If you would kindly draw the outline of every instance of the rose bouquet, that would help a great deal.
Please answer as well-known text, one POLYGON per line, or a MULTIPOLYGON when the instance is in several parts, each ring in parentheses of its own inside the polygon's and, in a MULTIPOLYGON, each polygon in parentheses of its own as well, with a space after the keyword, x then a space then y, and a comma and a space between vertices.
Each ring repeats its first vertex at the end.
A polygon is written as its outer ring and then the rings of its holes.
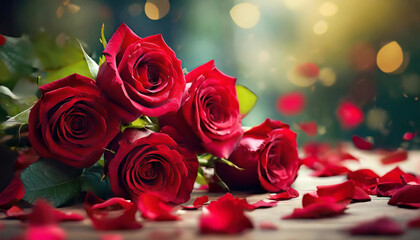
MULTIPOLYGON (((92 194, 105 198, 118 197, 130 200, 138 205, 139 209, 153 202, 180 204, 189 200, 194 186, 211 190, 230 190, 265 191, 279 193, 288 192, 297 175, 299 166, 295 133, 290 130, 288 125, 280 121, 268 119, 260 125, 244 131, 241 121, 255 104, 257 97, 244 86, 236 85, 236 79, 225 74, 216 68, 214 61, 210 61, 188 72, 182 68, 181 62, 159 34, 141 39, 126 26, 122 23, 107 43, 102 31, 103 54, 98 64, 81 48, 90 73, 82 75, 75 73, 40 85, 34 105, 10 118, 2 124, 3 136, 1 143, 2 167, 3 172, 0 193, 0 209, 8 209, 22 199, 33 204, 40 198, 47 199, 54 206, 70 205, 88 193, 85 203, 88 215, 97 209, 96 204, 104 207, 116 204, 124 209, 131 207, 122 200, 114 202, 104 202, 92 194), (20 139, 18 144, 12 139, 20 139)), ((3 87, 1 94, 13 94, 8 88, 3 87)), ((7 37, 4 48, 8 47, 7 37)))

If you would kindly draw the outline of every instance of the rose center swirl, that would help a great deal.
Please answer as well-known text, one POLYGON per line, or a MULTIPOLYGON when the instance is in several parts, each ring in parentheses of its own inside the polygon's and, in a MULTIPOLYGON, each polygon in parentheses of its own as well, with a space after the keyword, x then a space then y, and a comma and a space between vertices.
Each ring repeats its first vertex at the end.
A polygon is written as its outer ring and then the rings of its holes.
POLYGON ((139 170, 140 178, 144 181, 150 181, 155 179, 156 178, 157 178, 161 171, 162 167, 162 166, 160 163, 156 162, 151 162, 141 165, 139 170))

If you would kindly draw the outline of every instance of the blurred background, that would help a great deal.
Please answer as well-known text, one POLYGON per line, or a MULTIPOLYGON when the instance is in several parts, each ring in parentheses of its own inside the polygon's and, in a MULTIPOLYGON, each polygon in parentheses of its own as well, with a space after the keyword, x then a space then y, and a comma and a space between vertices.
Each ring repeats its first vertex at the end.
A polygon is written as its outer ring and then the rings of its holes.
MULTIPOLYGON (((410 141, 403 141, 403 135, 407 132, 416 133, 420 126, 420 71, 420 1, 372 0, 263 0, 222 0, 126 0, 122 1, 76 0, 18 0, 0 2, 0 35, 15 37, 7 39, 9 51, 0 52, 0 84, 8 87, 17 95, 24 95, 36 87, 36 75, 40 75, 43 83, 68 75, 75 69, 81 74, 88 73, 82 54, 74 39, 82 41, 86 50, 97 62, 103 49, 99 41, 102 22, 105 26, 105 35, 108 40, 122 21, 141 37, 157 34, 161 34, 188 71, 214 58, 216 66, 227 74, 237 78, 237 83, 246 86, 258 95, 259 99, 253 110, 243 121, 243 125, 250 126, 259 124, 266 118, 278 119, 290 124, 297 133, 299 143, 311 141, 327 141, 333 143, 350 140, 352 135, 358 135, 374 142, 376 146, 387 148, 402 147, 418 150, 420 139, 417 135, 410 141)), ((7 115, 13 115, 3 99, 0 117, 3 122, 7 115)))

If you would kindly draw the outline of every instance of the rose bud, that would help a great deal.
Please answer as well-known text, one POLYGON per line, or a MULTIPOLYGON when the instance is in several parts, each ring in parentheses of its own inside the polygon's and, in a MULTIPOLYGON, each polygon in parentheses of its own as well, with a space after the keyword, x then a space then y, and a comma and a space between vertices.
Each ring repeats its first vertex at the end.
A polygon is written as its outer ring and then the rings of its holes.
POLYGON ((218 174, 231 190, 259 190, 262 188, 270 192, 280 192, 288 189, 294 181, 297 176, 297 172, 299 168, 296 138, 296 134, 290 130, 288 125, 276 120, 266 119, 263 123, 245 132, 238 147, 234 150, 229 159, 234 164, 244 169, 242 171, 222 163, 217 163, 216 170, 218 174))
POLYGON ((163 133, 155 133, 147 130, 131 129, 126 129, 123 133, 116 137, 116 139, 110 144, 108 148, 115 152, 115 155, 105 154, 106 167, 106 171, 110 181, 111 187, 115 195, 135 200, 143 193, 150 193, 155 195, 167 202, 171 202, 177 204, 183 203, 189 200, 197 174, 198 168, 198 161, 196 155, 181 147, 169 136, 163 133))
POLYGON ((239 141, 243 133, 239 108, 235 85, 236 79, 226 75, 216 68, 213 60, 196 68, 186 75, 186 80, 189 87, 183 105, 178 113, 171 113, 159 118, 159 122, 161 126, 170 125, 179 130, 181 129, 184 137, 184 142, 193 152, 207 152, 219 157, 227 158, 231 153, 239 141))
POLYGON ((106 59, 99 69, 97 80, 98 86, 103 89, 111 100, 126 110, 123 115, 123 119, 128 122, 133 121, 142 115, 156 117, 172 111, 176 111, 180 108, 181 101, 185 88, 185 79, 181 65, 181 61, 176 58, 175 54, 166 44, 160 35, 155 35, 144 38, 140 38, 129 29, 125 24, 121 24, 109 41, 103 53, 106 59))
POLYGON ((74 167, 88 167, 95 163, 100 158, 103 153, 105 148, 119 131, 120 120, 116 118, 116 112, 119 111, 117 106, 108 101, 105 95, 97 86, 93 80, 77 74, 74 74, 69 76, 42 86, 40 88, 42 95, 38 101, 32 108, 30 112, 28 129, 30 142, 33 148, 41 157, 58 160, 74 167))

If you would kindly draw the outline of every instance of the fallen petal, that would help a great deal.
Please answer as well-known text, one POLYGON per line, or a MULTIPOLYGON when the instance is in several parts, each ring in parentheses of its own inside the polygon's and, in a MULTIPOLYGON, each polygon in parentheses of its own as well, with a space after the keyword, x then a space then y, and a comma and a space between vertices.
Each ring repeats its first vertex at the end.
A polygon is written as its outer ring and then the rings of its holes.
POLYGON ((384 175, 382 177, 378 178, 378 183, 392 182, 395 183, 402 183, 401 176, 406 173, 402 171, 399 167, 395 167, 395 168, 388 172, 384 175))
POLYGON ((269 195, 269 199, 278 201, 283 200, 288 200, 294 198, 299 197, 299 192, 292 188, 288 188, 287 190, 279 193, 271 194, 269 195))
POLYGON ((307 206, 307 207, 299 209, 299 208, 294 209, 293 213, 289 215, 282 217, 284 219, 290 219, 311 218, 309 219, 323 218, 332 217, 344 214, 344 212, 346 208, 346 206, 340 204, 322 203, 315 203, 313 204, 307 206))
POLYGON ((249 204, 251 205, 255 208, 253 209, 264 208, 269 208, 277 206, 277 202, 267 202, 263 200, 261 200, 254 203, 249 204))
POLYGON ((407 225, 412 228, 420 228, 420 217, 417 217, 417 218, 410 220, 407 225))
POLYGON ((388 155, 382 158, 381 159, 382 164, 390 164, 399 162, 407 160, 408 156, 408 152, 407 151, 403 149, 400 149, 396 151, 391 153, 388 155))
POLYGON ((356 186, 355 188, 354 195, 352 201, 352 203, 361 202, 371 201, 371 197, 361 188, 356 186))
POLYGON ((220 197, 217 201, 213 201, 207 206, 203 208, 202 214, 200 218, 200 232, 204 234, 214 233, 229 234, 234 234, 242 232, 247 229, 253 228, 253 225, 249 218, 245 215, 243 207, 229 197, 220 197))
POLYGON ((362 110, 356 105, 350 102, 346 101, 340 104, 337 110, 337 116, 339 121, 342 128, 347 129, 353 129, 357 127, 362 123, 364 119, 364 115, 362 110))
POLYGON ((388 217, 382 217, 377 219, 365 222, 363 222, 357 225, 349 230, 352 235, 399 235, 403 234, 403 230, 400 225, 393 220, 388 217))
POLYGON ((135 216, 137 210, 136 206, 132 203, 122 198, 112 198, 106 201, 104 201, 89 191, 85 197, 84 208, 87 214, 91 220, 95 229, 100 230, 112 230, 133 229, 137 229, 142 227, 142 225, 136 221, 135 216))
POLYGON ((394 194, 388 202, 389 205, 396 205, 400 207, 404 207, 407 206, 411 207, 417 205, 415 204, 420 204, 420 185, 406 185, 394 194))
POLYGON ((369 150, 373 149, 373 144, 365 139, 359 136, 355 135, 352 136, 352 141, 355 147, 361 150, 369 150))
POLYGON ((266 230, 278 230, 277 224, 276 226, 274 223, 266 221, 263 222, 260 222, 258 226, 259 229, 266 230))
POLYGON ((381 183, 377 185, 377 196, 380 197, 390 197, 393 195, 403 187, 406 185, 401 183, 395 183, 389 182, 387 183, 381 183))
POLYGON ((204 204, 204 203, 208 202, 209 198, 209 197, 205 195, 206 196, 197 197, 195 201, 194 201, 192 205, 185 206, 181 206, 183 209, 188 210, 195 210, 203 206, 204 204))
POLYGON ((289 92, 291 93, 286 93, 279 97, 277 101, 277 105, 276 106, 278 111, 282 114, 287 116, 296 115, 300 113, 304 110, 306 103, 306 98, 304 94, 300 92, 289 92))
POLYGON ((172 221, 179 220, 178 216, 172 214, 173 207, 169 205, 165 202, 159 197, 153 194, 147 193, 143 193, 138 197, 137 202, 137 208, 141 213, 143 218, 153 221, 172 221))

